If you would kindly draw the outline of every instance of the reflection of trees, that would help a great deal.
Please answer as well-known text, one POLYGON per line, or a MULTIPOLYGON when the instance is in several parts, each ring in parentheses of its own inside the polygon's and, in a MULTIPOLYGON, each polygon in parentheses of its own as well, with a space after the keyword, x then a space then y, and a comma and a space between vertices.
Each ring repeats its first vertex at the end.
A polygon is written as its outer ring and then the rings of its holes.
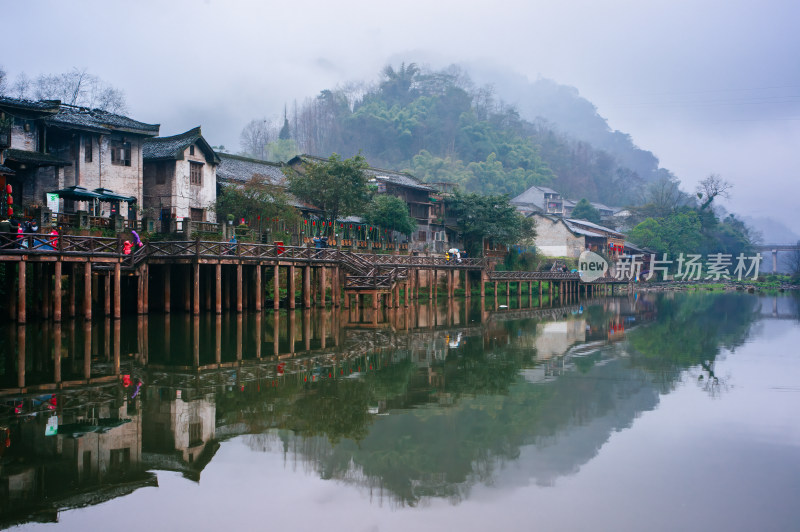
POLYGON ((658 320, 644 327, 640 327, 629 334, 629 342, 633 349, 632 362, 634 366, 643 368, 657 376, 657 381, 668 391, 679 378, 682 372, 690 368, 696 368, 701 372, 697 379, 707 391, 714 396, 726 387, 715 371, 715 361, 722 348, 733 349, 741 345, 746 339, 751 326, 758 315, 756 298, 741 294, 726 293, 701 295, 676 294, 671 298, 663 297, 658 300, 658 320))

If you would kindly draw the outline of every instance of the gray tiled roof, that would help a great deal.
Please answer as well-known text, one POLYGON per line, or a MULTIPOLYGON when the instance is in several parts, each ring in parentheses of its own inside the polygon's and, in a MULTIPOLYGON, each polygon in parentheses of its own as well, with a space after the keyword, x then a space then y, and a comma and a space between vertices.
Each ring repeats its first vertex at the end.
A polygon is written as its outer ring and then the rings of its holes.
POLYGON ((265 176, 272 185, 285 185, 285 176, 282 170, 283 165, 279 163, 274 163, 223 153, 219 154, 221 162, 217 169, 217 179, 225 181, 232 181, 245 182, 257 175, 265 176))
POLYGON ((585 220, 571 219, 566 219, 567 223, 572 226, 579 226, 585 229, 589 230, 602 231, 606 232, 611 233, 620 237, 624 237, 624 235, 612 229, 589 222, 585 220))
POLYGON ((546 187, 533 186, 514 198, 509 203, 520 205, 518 204, 532 205, 537 207, 540 209, 545 210, 545 199, 544 197, 545 193, 556 194, 559 193, 546 187))
POLYGON ((0 96, 0 107, 10 107, 33 111, 58 112, 61 102, 58 100, 44 100, 34 101, 0 96))
POLYGON ((405 187, 432 192, 436 192, 436 189, 430 185, 424 184, 410 174, 377 168, 369 167, 365 171, 366 173, 377 180, 386 182, 405 187))
POLYGON ((0 175, 13 175, 15 174, 14 170, 2 165, 0 165, 0 175))
POLYGON ((157 136, 161 125, 143 123, 124 116, 97 109, 91 109, 71 106, 61 105, 59 113, 45 119, 47 125, 71 129, 80 129, 105 133, 116 131, 149 136, 157 136))
POLYGON ((197 143, 206 156, 210 161, 216 162, 220 161, 219 157, 205 140, 202 136, 201 129, 199 126, 181 134, 167 137, 160 137, 145 139, 143 146, 143 160, 183 159, 183 155, 186 148, 193 144, 197 143))
POLYGON ((6 152, 6 161, 10 160, 15 162, 42 166, 71 166, 71 162, 63 160, 50 154, 38 152, 14 149, 8 149, 6 152))
MULTIPOLYGON (((395 171, 372 167, 367 167, 364 172, 372 178, 405 187, 432 192, 436 192, 436 188, 423 183, 413 176, 407 173, 395 171)), ((315 162, 327 162, 329 159, 304 154, 298 157, 302 160, 309 160, 315 162)))

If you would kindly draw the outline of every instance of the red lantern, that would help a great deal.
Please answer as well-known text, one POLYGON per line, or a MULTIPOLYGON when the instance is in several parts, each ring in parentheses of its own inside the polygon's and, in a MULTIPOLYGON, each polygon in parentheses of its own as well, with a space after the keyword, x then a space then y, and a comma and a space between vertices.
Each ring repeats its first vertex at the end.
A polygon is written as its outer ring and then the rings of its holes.
POLYGON ((13 209, 12 207, 8 207, 7 211, 7 215, 8 217, 12 217, 13 215, 13 209))
POLYGON ((7 204, 9 205, 13 205, 13 197, 11 195, 7 195, 7 204))
POLYGON ((12 186, 11 184, 7 184, 6 187, 6 192, 7 194, 11 194, 12 192, 12 186))

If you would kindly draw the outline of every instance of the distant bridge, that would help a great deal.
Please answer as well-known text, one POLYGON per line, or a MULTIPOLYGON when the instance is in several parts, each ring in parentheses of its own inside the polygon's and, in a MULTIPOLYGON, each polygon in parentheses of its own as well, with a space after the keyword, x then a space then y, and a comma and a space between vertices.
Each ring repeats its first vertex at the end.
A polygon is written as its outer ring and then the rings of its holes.
POLYGON ((772 271, 773 273, 777 272, 778 262, 777 257, 778 251, 800 251, 800 243, 793 244, 765 244, 754 246, 755 250, 761 252, 772 252, 772 271))

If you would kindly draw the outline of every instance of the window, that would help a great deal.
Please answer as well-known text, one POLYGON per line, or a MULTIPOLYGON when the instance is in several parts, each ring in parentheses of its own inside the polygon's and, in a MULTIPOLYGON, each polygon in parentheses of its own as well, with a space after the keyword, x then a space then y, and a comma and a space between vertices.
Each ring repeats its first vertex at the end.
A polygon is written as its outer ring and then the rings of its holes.
POLYGON ((156 166, 156 185, 162 185, 166 183, 166 165, 163 163, 158 163, 156 166))
POLYGON ((92 140, 91 136, 85 136, 84 157, 84 161, 88 163, 93 162, 93 147, 92 140))
POLYGON ((128 142, 110 142, 111 154, 111 159, 112 165, 131 166, 131 144, 128 142))
POLYGON ((203 165, 200 163, 190 162, 190 180, 191 184, 196 185, 202 185, 202 169, 203 165))
POLYGON ((426 231, 419 231, 418 236, 418 241, 425 242, 427 239, 427 235, 426 231))
POLYGON ((126 471, 130 464, 130 448, 125 448, 121 449, 112 449, 110 452, 110 458, 109 469, 112 471, 119 472, 126 471))
POLYGON ((201 222, 205 221, 204 218, 204 209, 200 208, 190 208, 190 217, 193 222, 201 222))
POLYGON ((194 423, 189 423, 189 445, 191 446, 198 445, 202 443, 202 422, 198 422, 194 423))
POLYGON ((195 155, 195 146, 193 145, 191 145, 189 149, 190 151, 190 155, 195 155))

